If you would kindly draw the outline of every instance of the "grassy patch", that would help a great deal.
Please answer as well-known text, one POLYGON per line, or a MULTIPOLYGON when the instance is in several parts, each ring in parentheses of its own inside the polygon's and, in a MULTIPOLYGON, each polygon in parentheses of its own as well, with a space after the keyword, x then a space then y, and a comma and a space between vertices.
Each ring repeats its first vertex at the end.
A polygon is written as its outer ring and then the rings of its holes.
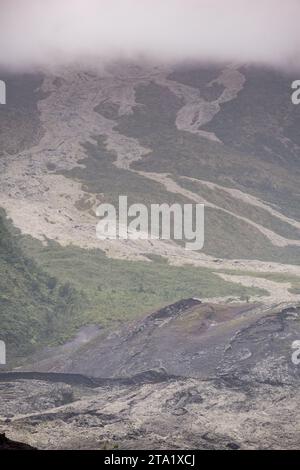
POLYGON ((149 262, 138 262, 108 259, 101 250, 85 250, 71 246, 65 248, 51 241, 46 247, 40 242, 29 237, 21 236, 17 230, 12 228, 2 213, 0 217, 0 319, 1 323, 0 338, 7 343, 9 360, 25 356, 46 345, 62 343, 71 337, 81 326, 91 323, 96 323, 106 327, 138 317, 180 299, 188 297, 215 297, 230 296, 242 299, 250 295, 265 295, 263 290, 244 287, 238 284, 224 281, 210 270, 187 266, 183 267, 170 266, 163 257, 148 256, 149 262))
POLYGON ((72 282, 75 287, 82 289, 88 300, 87 308, 82 314, 83 323, 88 322, 95 322, 107 325, 128 320, 186 297, 205 297, 226 296, 243 297, 253 294, 263 294, 264 291, 257 289, 249 289, 237 284, 226 282, 209 270, 192 267, 176 267, 168 265, 162 258, 152 258, 152 262, 116 260, 107 258, 101 250, 85 250, 71 246, 63 248, 51 241, 46 248, 38 242, 27 239, 26 244, 26 252, 30 252, 38 264, 52 276, 56 277, 63 283, 72 282))

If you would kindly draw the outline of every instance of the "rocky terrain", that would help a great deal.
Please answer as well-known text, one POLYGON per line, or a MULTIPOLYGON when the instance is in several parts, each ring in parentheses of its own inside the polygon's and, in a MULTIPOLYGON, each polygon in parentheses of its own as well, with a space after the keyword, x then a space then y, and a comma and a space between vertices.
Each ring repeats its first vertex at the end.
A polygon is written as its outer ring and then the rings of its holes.
POLYGON ((7 392, 22 397, 31 398, 26 407, 13 413, 2 404, 1 415, 1 429, 5 429, 10 438, 23 440, 42 449, 192 449, 299 449, 299 387, 295 387, 262 383, 243 384, 218 380, 202 381, 198 379, 186 378, 171 379, 153 383, 109 386, 96 388, 67 386, 62 382, 58 384, 49 383, 46 375, 43 381, 14 380, 2 383, 2 391, 6 386, 7 392), (73 397, 72 402, 65 404, 65 394, 73 397), (53 395, 58 401, 53 407, 53 395), (44 406, 41 411, 41 398, 44 406))
POLYGON ((291 363, 292 343, 300 337, 299 324, 300 308, 291 306, 267 308, 260 304, 215 304, 203 303, 196 299, 185 299, 146 316, 142 319, 126 325, 118 330, 100 332, 90 340, 82 342, 68 352, 65 346, 46 351, 37 355, 28 366, 23 366, 22 370, 50 372, 76 373, 93 377, 129 377, 152 370, 164 371, 167 375, 197 377, 204 379, 221 375, 242 376, 244 381, 268 381, 276 383, 278 373, 278 382, 292 384, 298 377, 299 370, 291 363))
MULTIPOLYGON (((0 375, 0 430, 10 439, 43 449, 159 448, 242 449, 299 449, 299 368, 292 360, 292 343, 300 339, 300 273, 299 110, 290 100, 292 76, 270 69, 232 64, 217 66, 201 64, 176 67, 139 63, 115 63, 105 68, 70 68, 37 75, 2 75, 8 86, 7 106, 0 109, 0 339, 7 342, 9 364, 0 375), (119 196, 126 194, 130 203, 205 203, 205 241, 203 251, 191 252, 172 240, 97 240, 96 235, 96 207, 103 202, 116 204, 119 196)), ((14 445, 3 436, 1 445, 14 445)))
MULTIPOLYGON (((279 129, 279 121, 258 130, 253 120, 260 109, 252 97, 253 78, 251 69, 229 65, 225 68, 205 67, 185 71, 161 67, 120 64, 104 70, 78 71, 66 70, 57 75, 40 77, 40 86, 30 90, 30 79, 26 78, 28 102, 24 104, 24 90, 18 102, 13 102, 8 110, 11 127, 17 126, 17 120, 27 107, 36 118, 29 119, 36 132, 23 125, 19 131, 24 137, 17 153, 7 145, 11 140, 5 131, 1 162, 1 181, 0 204, 21 232, 42 240, 55 240, 64 246, 71 243, 85 248, 102 248, 111 257, 141 260, 146 252, 165 256, 176 264, 189 262, 202 266, 212 266, 214 256, 227 259, 226 250, 218 253, 217 237, 212 246, 211 227, 216 228, 215 217, 218 213, 225 244, 231 243, 227 236, 226 219, 235 225, 241 251, 247 257, 242 235, 244 231, 253 232, 266 250, 267 261, 290 261, 300 245, 296 203, 290 204, 290 198, 297 199, 297 194, 291 195, 292 182, 296 183, 299 170, 295 157, 299 149, 296 135, 290 135, 298 114, 290 104, 288 78, 270 72, 261 77, 258 69, 257 74, 262 90, 274 79, 274 89, 269 91, 277 101, 278 86, 287 103, 280 101, 283 113, 289 115, 284 129, 279 129), (102 241, 101 246, 95 236, 95 209, 100 202, 109 201, 123 188, 131 198, 131 184, 135 185, 134 202, 140 202, 145 196, 154 201, 158 191, 162 202, 171 197, 179 202, 203 202, 207 209, 207 238, 203 253, 191 254, 172 243, 142 241, 102 241), (240 133, 253 133, 259 149, 247 164, 248 147, 240 148, 238 155, 233 143, 204 128, 217 126, 219 117, 229 112, 231 120, 236 120, 236 110, 230 112, 230 106, 236 106, 248 99, 254 109, 250 109, 248 119, 252 123, 240 133), (166 151, 160 140, 157 118, 159 114, 161 121, 160 126, 167 144, 174 134, 174 147, 177 157, 171 164, 166 166, 166 151), (279 162, 276 151, 260 141, 264 138, 278 141, 287 163, 279 162), (96 164, 91 153, 93 149, 106 159, 91 174, 91 166, 96 164), (272 174, 271 187, 264 194, 267 174, 272 174), (183 158, 187 159, 185 167, 173 165, 183 158), (28 138, 34 133, 40 136, 37 142, 28 138), (220 158, 224 165, 223 171, 215 158, 220 158), (249 172, 249 181, 244 181, 245 172, 249 172), (115 177, 123 184, 116 188, 115 177), (169 174, 162 170, 164 165, 169 168, 169 174), (101 177, 102 170, 106 180, 101 177)), ((238 269, 244 266, 226 261, 222 268, 238 269)), ((20 84, 13 81, 11 86, 18 98, 20 84)), ((248 268, 256 269, 255 261, 249 260, 248 268)), ((258 252, 255 259, 260 260, 263 254, 258 252)), ((252 247, 254 255, 259 246, 252 247)), ((38 84, 38 78, 34 77, 34 85, 38 84)))
MULTIPOLYGON (((60 245, 102 250, 111 259, 150 261, 148 256, 160 256, 172 265, 183 266, 190 265, 219 272, 225 270, 235 271, 243 278, 232 277, 230 281, 247 284, 256 282, 247 278, 249 272, 282 275, 281 284, 266 286, 272 297, 280 289, 281 301, 297 301, 300 296, 290 290, 289 277, 300 278, 299 195, 296 189, 299 178, 298 155, 300 144, 296 130, 300 110, 290 102, 290 88, 292 77, 273 70, 234 65, 218 66, 201 64, 182 67, 158 66, 135 63, 117 63, 105 68, 81 69, 69 68, 46 75, 3 75, 7 82, 8 94, 7 106, 0 109, 1 139, 0 205, 12 222, 22 233, 46 244, 53 240, 60 245), (177 243, 158 240, 115 240, 99 241, 95 234, 97 219, 95 211, 100 202, 116 202, 119 194, 127 194, 130 202, 157 203, 205 203, 205 243, 202 252, 189 252, 177 243)), ((30 258, 36 254, 32 245, 27 253, 30 258)), ((45 259, 41 268, 48 268, 49 261, 45 259)))
POLYGON ((118 449, 171 449, 295 449, 299 448, 299 390, 300 368, 292 362, 292 343, 300 337, 300 307, 291 307, 267 309, 259 305, 217 305, 202 303, 196 299, 186 299, 149 315, 142 321, 129 325, 121 331, 112 333, 105 338, 102 334, 69 354, 47 352, 48 357, 32 364, 30 370, 44 372, 16 372, 0 374, 1 405, 0 410, 0 428, 12 438, 24 440, 33 446, 46 449, 118 449))

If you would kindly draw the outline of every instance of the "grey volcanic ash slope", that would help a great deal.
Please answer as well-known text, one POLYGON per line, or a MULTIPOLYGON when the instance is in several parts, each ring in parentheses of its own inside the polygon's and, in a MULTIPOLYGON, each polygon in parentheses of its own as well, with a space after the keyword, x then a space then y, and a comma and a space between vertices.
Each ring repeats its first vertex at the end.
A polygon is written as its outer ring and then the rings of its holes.
MULTIPOLYGON (((10 126, 1 133, 0 205, 21 233, 17 252, 10 249, 10 235, 5 230, 9 251, 3 256, 1 310, 7 338, 12 331, 10 311, 15 321, 31 320, 25 342, 38 350, 13 376, 2 376, 1 389, 0 426, 10 438, 43 448, 98 448, 119 446, 125 448, 299 448, 299 367, 292 362, 292 343, 300 338, 299 305, 300 280, 299 141, 297 130, 300 109, 290 103, 290 85, 293 78, 271 70, 232 66, 220 67, 202 66, 179 68, 116 64, 104 71, 68 70, 29 81, 26 100, 1 109, 1 120, 10 119, 10 126), (204 202, 206 206, 206 241, 202 253, 189 253, 176 243, 140 241, 98 241, 95 236, 95 209, 100 202, 117 202, 119 194, 127 194, 130 202, 204 202), (77 326, 90 324, 73 340, 63 346, 41 349, 50 324, 55 341, 71 335, 77 326), (65 298, 61 284, 77 296, 80 289, 88 301, 72 314, 72 298, 65 298), (5 299, 5 285, 12 297, 14 279, 18 300, 5 299), (70 383, 70 374, 84 374, 93 378, 84 378, 70 383), (11 145, 12 128, 21 131, 11 145), (28 273, 24 259, 34 258, 28 273), (33 291, 35 304, 27 308, 33 291), (29 108, 27 123, 22 113, 29 108)), ((22 87, 17 79, 12 86, 22 87)))
MULTIPOLYGON (((35 139, 29 138, 30 128, 24 124, 20 129, 24 139, 13 149, 5 135, 2 160, 0 203, 17 226, 25 233, 39 239, 46 237, 65 245, 70 243, 85 248, 100 247, 94 235, 95 209, 100 201, 116 202, 120 193, 128 195, 130 202, 178 202, 203 201, 206 205, 206 237, 204 253, 213 257, 246 259, 295 263, 299 262, 299 195, 296 189, 299 179, 298 136, 299 109, 291 104, 291 77, 273 71, 243 67, 192 67, 182 69, 122 64, 112 66, 104 72, 67 70, 44 78, 41 86, 28 87, 29 102, 26 106, 39 112, 26 114, 32 129, 39 129, 35 139)), ((182 263, 187 254, 183 255, 182 250, 165 244, 133 243, 129 246, 121 242, 103 242, 101 248, 107 250, 110 256, 138 258, 147 252, 168 255, 182 263)), ((2 119, 10 119, 10 132, 19 128, 18 123, 25 108, 20 96, 20 101, 1 111, 2 119)), ((18 81, 10 86, 21 87, 18 81)))
POLYGON ((298 382, 300 370, 292 362, 292 345, 300 336, 299 307, 266 308, 259 304, 215 304, 203 303, 195 299, 185 299, 155 312, 143 318, 112 332, 103 332, 84 344, 72 349, 69 355, 65 348, 49 351, 44 358, 24 369, 29 370, 77 373, 94 377, 129 377, 152 370, 157 370, 169 376, 187 376, 205 379, 213 377, 228 377, 243 382, 255 382, 278 383, 290 385, 298 382))
POLYGON ((186 299, 152 314, 125 331, 113 334, 106 338, 100 337, 71 357, 57 357, 42 366, 54 369, 79 370, 100 375, 108 372, 108 367, 113 367, 112 374, 124 377, 109 379, 88 379, 78 375, 45 373, 14 373, 1 376, 0 388, 2 396, 0 411, 0 426, 12 439, 23 440, 42 449, 155 449, 299 449, 299 367, 291 362, 291 342, 299 336, 299 308, 287 308, 281 311, 264 311, 256 305, 217 306, 201 303, 194 299, 186 299), (185 377, 175 377, 171 372, 180 372, 185 377), (147 370, 156 365, 157 371, 147 370), (139 374, 129 376, 135 369, 139 374))
POLYGON ((136 64, 113 64, 104 71, 68 69, 44 76, 7 76, 8 104, 0 109, 1 127, 0 205, 22 233, 31 236, 21 243, 25 257, 34 258, 36 264, 63 284, 74 282, 79 290, 83 289, 88 298, 87 311, 83 312, 78 326, 87 323, 104 323, 133 318, 182 298, 193 296, 203 298, 252 296, 263 293, 250 288, 264 288, 271 294, 268 303, 298 301, 300 284, 299 195, 297 189, 299 178, 299 149, 296 130, 299 119, 299 108, 291 104, 290 93, 291 76, 265 69, 229 66, 158 67, 136 64), (98 241, 95 235, 96 218, 95 209, 101 201, 117 203, 119 194, 128 194, 129 202, 158 203, 204 202, 206 207, 204 251, 197 253, 188 252, 180 245, 163 241, 98 241), (168 268, 167 261, 178 268, 168 268), (187 269, 187 264, 193 265, 195 270, 187 269), (224 277, 223 270, 227 271, 226 283, 224 277))
POLYGON ((157 383, 133 383, 129 385, 104 386, 92 389, 88 387, 65 386, 61 377, 61 383, 54 384, 45 379, 30 382, 26 380, 8 380, 1 384, 1 391, 6 396, 24 397, 28 407, 19 414, 17 410, 6 412, 6 401, 1 401, 0 420, 0 428, 5 430, 10 439, 25 441, 36 447, 43 449, 226 449, 299 449, 299 387, 283 387, 279 385, 257 384, 241 388, 236 386, 230 388, 225 383, 192 379, 171 379, 157 383), (72 402, 66 403, 57 401, 57 406, 51 408, 52 397, 65 394, 72 397, 72 402), (44 410, 36 408, 34 398, 38 389, 42 391, 44 410), (28 396, 32 397, 29 403, 28 396))

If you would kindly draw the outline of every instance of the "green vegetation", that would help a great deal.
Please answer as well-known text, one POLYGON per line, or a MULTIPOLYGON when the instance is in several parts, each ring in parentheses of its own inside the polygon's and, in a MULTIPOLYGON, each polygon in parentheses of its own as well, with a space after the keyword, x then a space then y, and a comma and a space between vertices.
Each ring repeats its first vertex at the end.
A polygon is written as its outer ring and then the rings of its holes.
POLYGON ((6 73, 2 70, 0 79, 5 80, 7 87, 7 104, 4 106, 0 106, 0 159, 2 154, 15 154, 25 149, 29 148, 39 141, 44 132, 39 117, 39 111, 37 105, 38 100, 42 98, 41 92, 38 89, 42 82, 42 77, 37 75, 27 74, 22 75, 6 73))
POLYGON ((292 104, 290 96, 291 83, 294 79, 292 75, 284 74, 279 71, 253 67, 245 67, 242 71, 247 80, 243 89, 239 94, 238 98, 222 105, 222 111, 214 117, 212 121, 204 127, 205 130, 215 132, 225 145, 230 147, 239 152, 241 161, 244 159, 245 173, 237 180, 258 196, 279 206, 284 214, 300 219, 300 197, 297 188, 300 176, 299 157, 299 146, 300 142, 299 129, 300 109, 292 104), (252 178, 256 172, 256 181, 252 178), (249 170, 245 170, 247 165, 249 170))
POLYGON ((101 250, 85 250, 71 246, 63 248, 51 241, 46 247, 35 241, 27 239, 26 244, 26 251, 52 276, 59 279, 62 283, 72 282, 76 288, 81 288, 88 299, 88 304, 83 314, 83 322, 95 322, 106 325, 134 318, 165 305, 187 297, 199 297, 232 296, 245 297, 246 295, 264 292, 256 289, 249 289, 237 284, 230 283, 223 280, 209 270, 192 267, 178 267, 170 266, 159 257, 153 262, 131 261, 108 259, 101 250))
MULTIPOLYGON (((205 242, 204 249, 205 253, 218 257, 223 258, 256 259, 267 261, 274 261, 283 263, 296 264, 300 264, 300 251, 298 246, 291 246, 283 248, 273 245, 258 229, 241 220, 239 220, 234 216, 217 209, 206 208, 205 213, 205 242)), ((274 217, 264 210, 250 205, 231 197, 225 191, 219 190, 211 190, 198 183, 187 180, 183 178, 179 178, 179 184, 183 187, 206 198, 211 202, 228 211, 248 219, 269 229, 282 236, 297 240, 299 236, 299 231, 278 219, 274 217)))
MULTIPOLYGON (((267 71, 252 73, 251 68, 242 71, 247 77, 247 81, 237 100, 225 104, 208 129, 221 137, 225 145, 177 129, 175 122, 178 111, 184 102, 168 89, 155 83, 139 86, 136 90, 137 105, 132 114, 119 116, 116 103, 105 102, 94 109, 117 124, 116 128, 121 134, 137 139, 143 147, 151 149, 150 153, 134 163, 131 167, 144 171, 168 173, 182 186, 195 192, 219 206, 251 220, 287 238, 299 239, 299 231, 264 210, 233 198, 222 190, 212 190, 181 178, 185 176, 212 181, 225 186, 234 187, 267 201, 284 214, 300 218, 298 211, 300 201, 296 191, 299 179, 299 167, 292 148, 283 150, 282 137, 278 129, 283 128, 288 132, 293 121, 288 96, 287 79, 267 71), (274 139, 272 147, 262 140, 261 134, 274 139), (256 121, 257 109, 264 118, 256 121), (282 152, 284 162, 276 154, 282 152), (280 113, 288 117, 283 121, 280 113), (265 103, 264 94, 270 99, 265 103), (259 91, 260 99, 255 96, 259 91), (254 146, 250 153, 251 142, 254 146)), ((139 202, 148 205, 152 203, 190 202, 187 198, 168 192, 162 185, 130 171, 117 168, 114 164, 117 155, 107 150, 105 138, 98 135, 95 144, 85 143, 86 157, 82 162, 84 167, 77 167, 70 171, 64 171, 63 175, 83 184, 83 188, 100 199, 104 193, 106 202, 117 204, 119 194, 128 194, 129 204, 139 202)), ((300 251, 298 246, 276 247, 257 229, 245 222, 216 209, 206 208, 204 252, 214 257, 235 259, 240 258, 296 264, 300 263, 300 251)), ((217 86, 218 90, 205 85, 218 76, 220 69, 209 66, 200 69, 191 70, 184 68, 176 71, 168 78, 199 88, 207 99, 214 99, 214 95, 223 91, 223 87, 217 86)), ((90 202, 83 199, 77 203, 77 208, 83 211, 90 211, 90 202)))
MULTIPOLYGON (((250 160, 247 145, 233 146, 229 138, 225 145, 202 138, 187 132, 178 131, 175 124, 177 113, 184 103, 165 87, 152 83, 136 88, 136 98, 138 105, 132 114, 119 117, 116 106, 101 105, 96 108, 98 112, 118 122, 117 129, 120 133, 137 139, 143 147, 152 149, 151 153, 134 163, 131 167, 146 171, 168 173, 181 185, 196 192, 219 206, 257 222, 283 236, 293 239, 298 239, 299 233, 297 229, 285 223, 264 210, 234 199, 221 190, 212 191, 183 179, 182 175, 216 182, 222 185, 233 187, 254 195, 277 205, 280 212, 296 216, 295 189, 297 185, 298 171, 291 154, 284 156, 291 164, 283 164, 276 158, 271 161, 264 155, 252 155, 250 160), (293 162, 293 171, 289 172, 293 162)), ((300 263, 300 251, 298 247, 291 246, 282 248, 274 246, 262 233, 245 222, 216 209, 206 208, 206 216, 204 252, 215 257, 226 258, 245 258, 296 264, 300 263)), ((87 147, 86 169, 76 169, 77 177, 86 184, 90 192, 96 180, 98 191, 116 199, 117 195, 127 190, 130 199, 139 202, 187 202, 180 196, 168 193, 162 186, 130 172, 114 168, 113 161, 116 157, 106 150, 104 139, 99 139, 98 148, 87 147), (105 172, 106 180, 101 174, 105 172)), ((202 92, 206 80, 198 78, 196 73, 190 75, 180 71, 170 78, 179 79, 187 84, 189 80, 196 81, 202 92)), ((240 93, 245 103, 244 110, 254 91, 250 80, 250 89, 240 93)), ((226 129, 233 134, 231 122, 235 117, 235 107, 226 121, 226 129)), ((202 76, 211 79, 218 74, 217 70, 207 68, 202 76)), ((245 137, 246 123, 245 117, 244 128, 241 132, 245 137)), ((261 85, 263 89, 268 86, 268 82, 261 85)), ((251 116, 256 114, 251 110, 251 116)), ((252 119, 252 126, 256 125, 252 119)))
POLYGON ((2 213, 0 220, 0 337, 8 345, 8 358, 15 359, 26 356, 42 346, 62 343, 71 337, 83 325, 93 323, 109 326, 143 315, 152 310, 185 297, 242 296, 254 294, 265 294, 262 290, 246 288, 242 286, 224 281, 209 270, 186 267, 172 267, 161 257, 152 257, 152 262, 119 261, 110 259, 100 250, 84 250, 70 246, 65 249, 52 241, 46 246, 36 240, 21 236, 7 221, 2 213))
POLYGON ((300 287, 298 288, 294 288, 288 289, 290 293, 297 295, 300 295, 300 287))
POLYGON ((0 339, 5 341, 8 347, 8 357, 10 358, 24 355, 34 351, 36 347, 54 341, 59 342, 65 340, 66 334, 73 334, 80 323, 80 314, 85 304, 84 296, 68 283, 59 283, 56 278, 45 273, 31 260, 23 254, 16 239, 9 231, 3 217, 0 216, 0 339))
POLYGON ((201 72, 199 71, 199 67, 191 67, 181 66, 176 69, 168 78, 175 81, 183 84, 200 90, 203 98, 208 101, 213 101, 218 98, 222 94, 225 89, 223 85, 215 83, 211 84, 211 82, 219 77, 224 67, 210 64, 206 66, 202 64, 201 67, 201 72))
MULTIPOLYGON (((184 103, 166 88, 153 83, 136 89, 137 106, 132 114, 119 117, 117 106, 107 102, 95 109, 100 113, 117 122, 117 130, 124 135, 138 139, 143 147, 151 149, 149 154, 134 164, 133 168, 145 171, 168 173, 185 188, 190 189, 219 206, 255 221, 289 238, 298 238, 298 231, 263 210, 234 199, 222 190, 213 191, 182 179, 186 176, 215 182, 225 186, 234 187, 268 201, 285 214, 300 219, 300 197, 297 190, 299 179, 299 158, 292 143, 286 144, 287 137, 300 145, 298 130, 295 126, 297 110, 290 103, 290 81, 261 72, 261 76, 247 68, 244 72, 249 80, 237 99, 223 105, 221 111, 206 128, 219 136, 225 145, 177 129, 175 123, 177 113, 184 103), (281 92, 286 85, 286 93, 281 92)), ((0 213, 0 338, 7 342, 10 357, 19 357, 29 354, 41 346, 66 341, 82 325, 93 323, 110 326, 139 316, 185 297, 238 297, 246 301, 250 295, 267 294, 263 291, 224 281, 210 270, 187 266, 181 267, 170 266, 163 257, 147 254, 148 261, 138 262, 109 259, 101 250, 85 250, 71 246, 64 248, 52 241, 46 246, 28 237, 22 237, 9 226, 0 213)), ((108 151, 104 137, 97 136, 95 142, 83 144, 87 154, 82 166, 63 172, 64 176, 81 183, 85 191, 96 195, 100 202, 104 195, 107 202, 117 203, 120 194, 128 194, 129 203, 178 203, 190 202, 185 198, 167 191, 162 185, 130 171, 117 168, 114 164, 117 155, 108 151)), ((300 249, 295 247, 283 248, 275 247, 257 230, 246 223, 217 209, 207 208, 206 215, 204 252, 219 258, 243 258, 294 263, 300 263, 300 249)), ((43 131, 40 126, 36 105, 37 96, 33 95, 31 105, 24 102, 26 88, 17 95, 21 110, 17 119, 12 108, 12 119, 20 125, 17 140, 12 139, 7 128, 0 139, 4 148, 13 153, 33 144, 43 131)), ((218 76, 218 70, 208 68, 200 77, 198 70, 190 73, 178 71, 168 78, 200 88, 207 99, 215 99, 223 90, 223 86, 206 87, 207 82, 218 76)), ((232 271, 231 274, 250 275, 280 282, 291 282, 291 292, 300 293, 300 278, 283 274, 232 271)), ((91 211, 91 204, 88 197, 77 202, 77 208, 82 211, 91 211)), ((40 79, 36 77, 33 82, 25 82, 32 95, 40 79)), ((55 172, 56 166, 48 161, 48 170, 55 172)))
MULTIPOLYGON (((137 203, 141 203, 148 205, 151 203, 162 203, 187 202, 187 200, 174 194, 167 192, 162 185, 130 171, 118 168, 113 164, 116 159, 116 155, 112 152, 106 150, 105 138, 100 136, 94 136, 95 144, 89 143, 83 144, 87 157, 80 162, 84 167, 76 167, 68 171, 62 171, 62 174, 67 177, 79 182, 83 185, 83 190, 96 195, 101 203, 101 195, 105 193, 105 201, 113 204, 118 205, 118 201, 119 195, 128 195, 128 204, 137 203)), ((90 209, 84 200, 77 202, 77 208, 82 211, 90 209)))
POLYGON ((288 224, 284 221, 274 216, 264 209, 250 204, 240 199, 234 197, 224 190, 219 188, 211 189, 204 184, 186 179, 187 178, 178 178, 178 183, 183 187, 188 189, 201 196, 205 199, 206 198, 212 203, 222 208, 239 216, 246 218, 271 230, 284 237, 292 239, 298 239, 299 235, 299 229, 288 224))

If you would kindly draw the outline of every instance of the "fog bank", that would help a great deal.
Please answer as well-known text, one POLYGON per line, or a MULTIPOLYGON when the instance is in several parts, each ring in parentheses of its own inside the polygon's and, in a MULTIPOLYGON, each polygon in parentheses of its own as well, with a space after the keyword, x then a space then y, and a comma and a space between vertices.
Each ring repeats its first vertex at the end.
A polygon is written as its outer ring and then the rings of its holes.
POLYGON ((102 62, 121 59, 129 60, 148 59, 156 62, 207 61, 235 62, 263 64, 278 67, 297 67, 300 62, 300 34, 299 30, 300 8, 300 0, 215 0, 0 0, 0 66, 11 69, 46 68, 84 61, 102 62))

